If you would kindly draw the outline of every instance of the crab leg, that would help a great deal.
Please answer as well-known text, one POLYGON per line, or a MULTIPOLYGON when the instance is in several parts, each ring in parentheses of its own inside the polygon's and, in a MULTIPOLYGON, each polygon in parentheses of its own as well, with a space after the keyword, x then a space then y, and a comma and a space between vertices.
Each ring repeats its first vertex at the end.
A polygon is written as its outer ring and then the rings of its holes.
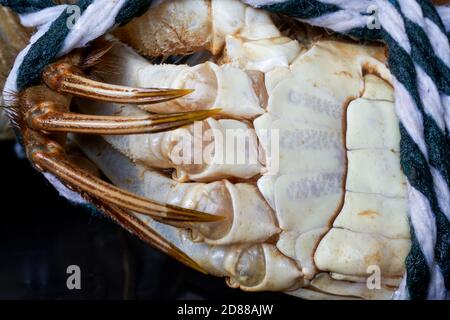
POLYGON ((221 217, 211 215, 194 210, 188 209, 166 204, 159 203, 134 194, 116 187, 73 165, 64 155, 61 148, 55 143, 48 143, 47 147, 34 150, 31 155, 34 163, 42 170, 54 174, 60 179, 69 185, 89 194, 94 197, 126 209, 132 210, 148 216, 162 218, 181 220, 192 222, 203 222, 216 221, 221 219, 221 217))
POLYGON ((170 89, 148 88, 138 88, 108 84, 90 79, 83 75, 82 71, 70 63, 64 62, 57 62, 47 67, 43 74, 43 80, 50 88, 60 93, 70 94, 91 99, 116 103, 131 104, 151 104, 164 102, 184 96, 192 92, 192 90, 186 89, 170 89))
POLYGON ((20 110, 15 107, 11 107, 13 112, 23 114, 23 119, 32 129, 47 132, 70 132, 96 134, 104 134, 113 135, 147 133, 152 133, 165 131, 187 125, 199 120, 203 120, 217 113, 219 110, 215 109, 196 111, 153 115, 147 114, 135 116, 91 115, 81 114, 69 112, 69 98, 55 92, 44 85, 40 85, 28 90, 19 97, 24 108, 20 110))
POLYGON ((196 90, 187 96, 157 104, 140 104, 140 108, 155 113, 180 112, 188 110, 204 110, 221 108, 221 115, 249 119, 264 113, 265 95, 263 74, 257 73, 253 76, 232 65, 226 65, 220 66, 211 62, 207 62, 191 67, 187 65, 170 65, 164 64, 154 65, 139 55, 133 50, 122 43, 117 42, 95 67, 93 73, 109 69, 109 65, 114 64, 114 72, 108 73, 108 82, 134 87, 169 88, 188 88, 196 90))
POLYGON ((219 110, 208 110, 192 112, 163 114, 159 115, 135 116, 98 116, 56 111, 46 107, 42 108, 38 107, 32 112, 27 115, 27 120, 33 129, 49 132, 66 132, 96 134, 121 135, 126 134, 153 133, 165 131, 187 125, 199 120, 203 120, 215 114, 219 110))

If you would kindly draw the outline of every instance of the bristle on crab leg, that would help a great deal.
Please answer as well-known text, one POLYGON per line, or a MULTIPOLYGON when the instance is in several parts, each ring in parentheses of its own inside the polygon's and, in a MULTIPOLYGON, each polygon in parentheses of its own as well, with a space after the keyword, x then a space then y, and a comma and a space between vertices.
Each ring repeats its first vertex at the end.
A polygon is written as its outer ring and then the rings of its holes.
POLYGON ((141 105, 144 104, 151 104, 164 102, 179 98, 193 92, 193 90, 187 89, 146 88, 138 88, 109 84, 93 80, 83 75, 83 72, 72 64, 65 62, 58 62, 47 67, 43 74, 43 80, 50 88, 60 93, 68 94, 100 101, 105 101, 114 103, 133 104, 141 105))
POLYGON ((100 179, 88 172, 77 166, 66 157, 63 149, 59 144, 44 137, 38 132, 28 130, 25 140, 32 141, 32 145, 28 147, 28 153, 35 165, 42 171, 48 172, 56 176, 67 185, 79 191, 102 201, 113 204, 122 208, 157 218, 163 222, 165 219, 189 222, 209 222, 221 220, 222 216, 216 216, 194 210, 160 203, 137 195, 119 188, 100 179))
POLYGON ((208 273, 193 260, 183 252, 163 237, 154 231, 130 213, 115 206, 103 202, 101 203, 96 203, 102 210, 105 214, 122 226, 122 227, 136 235, 144 241, 151 245, 162 252, 167 254, 184 264, 202 273, 206 274, 208 273))
POLYGON ((31 112, 27 114, 27 120, 30 126, 34 129, 49 132, 66 132, 96 134, 117 135, 162 132, 191 124, 196 121, 201 121, 217 113, 219 109, 188 112, 141 116, 101 116, 80 114, 76 113, 55 111, 50 107, 46 106, 38 107, 31 112))

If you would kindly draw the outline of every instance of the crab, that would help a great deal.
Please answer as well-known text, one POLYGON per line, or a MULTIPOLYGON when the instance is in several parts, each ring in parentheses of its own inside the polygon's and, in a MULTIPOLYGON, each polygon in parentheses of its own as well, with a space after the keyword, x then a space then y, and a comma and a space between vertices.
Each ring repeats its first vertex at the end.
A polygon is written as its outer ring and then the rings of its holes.
POLYGON ((214 276, 225 277, 229 286, 248 291, 280 291, 306 299, 389 299, 399 286, 405 271, 404 262, 411 246, 407 215, 406 180, 400 168, 399 153, 400 138, 398 120, 394 111, 394 95, 384 47, 379 44, 362 44, 326 33, 248 6, 236 0, 177 0, 163 3, 84 49, 75 51, 47 67, 42 75, 42 83, 15 94, 14 102, 7 107, 8 115, 19 132, 28 157, 36 168, 73 199, 88 202, 143 240, 191 267, 214 276))

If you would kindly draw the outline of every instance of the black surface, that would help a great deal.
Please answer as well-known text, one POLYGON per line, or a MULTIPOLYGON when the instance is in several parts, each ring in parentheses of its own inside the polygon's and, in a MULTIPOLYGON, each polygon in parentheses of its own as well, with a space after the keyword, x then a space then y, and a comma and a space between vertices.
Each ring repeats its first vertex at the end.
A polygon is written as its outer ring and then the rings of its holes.
POLYGON ((40 174, 35 171, 26 160, 18 159, 13 150, 14 142, 0 142, 1 184, 0 261, 0 299, 220 299, 224 298, 241 299, 288 299, 286 295, 279 293, 247 293, 226 287, 223 279, 206 276, 190 269, 153 249, 117 226, 104 216, 94 215, 79 207, 73 206, 59 196, 40 174), (81 269, 81 290, 68 290, 66 284, 67 277, 66 270, 69 265, 78 265, 81 269))

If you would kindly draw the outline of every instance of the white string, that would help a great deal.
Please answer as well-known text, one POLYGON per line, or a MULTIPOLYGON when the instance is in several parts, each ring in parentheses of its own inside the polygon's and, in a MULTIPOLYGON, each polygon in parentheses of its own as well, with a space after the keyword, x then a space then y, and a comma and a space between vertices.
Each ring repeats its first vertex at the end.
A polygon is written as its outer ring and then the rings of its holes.
POLYGON ((60 16, 67 7, 67 5, 60 5, 57 6, 46 8, 40 11, 22 15, 20 16, 20 20, 22 25, 29 28, 41 26, 49 22, 53 22, 56 18, 60 16))

